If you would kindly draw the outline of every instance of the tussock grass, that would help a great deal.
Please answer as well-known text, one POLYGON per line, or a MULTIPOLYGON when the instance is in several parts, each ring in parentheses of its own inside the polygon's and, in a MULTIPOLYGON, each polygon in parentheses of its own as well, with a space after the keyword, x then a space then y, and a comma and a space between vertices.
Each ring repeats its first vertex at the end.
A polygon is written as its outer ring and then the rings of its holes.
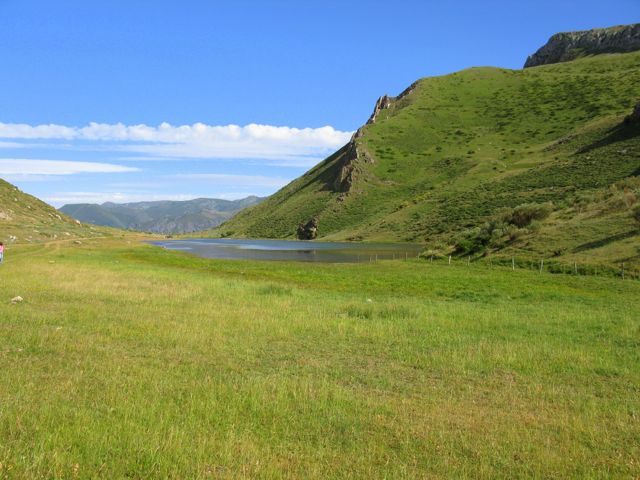
POLYGON ((454 267, 417 261, 386 261, 375 264, 327 265, 206 260, 114 239, 82 244, 11 247, 0 271, 0 478, 359 478, 634 477, 640 474, 639 417, 640 284, 616 279, 549 275, 480 266, 454 267), (9 299, 22 294, 25 302, 11 306, 9 299))

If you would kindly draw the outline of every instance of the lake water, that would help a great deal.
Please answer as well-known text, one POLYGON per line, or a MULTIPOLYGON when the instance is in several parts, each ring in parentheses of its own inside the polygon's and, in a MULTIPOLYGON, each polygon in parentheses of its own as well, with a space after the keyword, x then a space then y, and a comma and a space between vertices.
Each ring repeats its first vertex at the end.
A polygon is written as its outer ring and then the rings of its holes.
POLYGON ((184 251, 201 257, 217 259, 242 259, 342 263, 366 262, 384 259, 400 259, 416 257, 423 247, 413 244, 367 243, 265 240, 229 239, 188 239, 186 240, 177 240, 155 241, 151 243, 169 250, 184 251))

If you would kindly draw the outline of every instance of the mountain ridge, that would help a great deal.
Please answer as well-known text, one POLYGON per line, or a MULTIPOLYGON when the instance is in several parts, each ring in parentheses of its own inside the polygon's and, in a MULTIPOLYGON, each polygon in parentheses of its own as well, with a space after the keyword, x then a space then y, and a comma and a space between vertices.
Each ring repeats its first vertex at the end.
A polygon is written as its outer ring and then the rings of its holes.
POLYGON ((238 200, 229 200, 209 198, 199 198, 191 200, 179 201, 164 200, 122 203, 106 202, 102 204, 66 204, 58 210, 83 222, 110 227, 166 234, 180 234, 213 228, 231 217, 241 209, 254 205, 262 201, 264 197, 249 196, 238 200))
POLYGON ((627 53, 640 50, 640 24, 632 24, 605 28, 600 28, 581 31, 557 33, 550 38, 547 43, 527 58, 523 68, 552 64, 574 60, 583 56, 610 53, 627 53))

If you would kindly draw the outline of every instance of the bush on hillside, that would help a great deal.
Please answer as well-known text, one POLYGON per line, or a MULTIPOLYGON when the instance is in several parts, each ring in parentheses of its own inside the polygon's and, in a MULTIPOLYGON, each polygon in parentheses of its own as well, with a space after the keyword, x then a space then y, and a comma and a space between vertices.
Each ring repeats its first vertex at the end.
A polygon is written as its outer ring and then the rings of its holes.
POLYGON ((640 223, 640 204, 637 204, 632 210, 632 216, 636 221, 636 222, 640 223))
POLYGON ((549 216, 553 208, 551 203, 540 204, 531 203, 521 205, 512 209, 508 208, 500 210, 496 215, 481 226, 468 229, 460 234, 455 243, 455 253, 460 254, 475 254, 483 252, 488 248, 499 249, 504 247, 520 238, 524 235, 540 228, 539 221, 549 216))
POLYGON ((520 228, 530 225, 533 220, 542 220, 549 216, 552 210, 552 207, 550 203, 540 204, 531 203, 522 205, 515 208, 512 213, 509 222, 510 223, 520 228))
POLYGON ((426 246, 424 251, 420 254, 420 258, 428 259, 433 258, 437 259, 439 258, 443 258, 448 255, 451 251, 451 247, 441 242, 435 242, 426 246))

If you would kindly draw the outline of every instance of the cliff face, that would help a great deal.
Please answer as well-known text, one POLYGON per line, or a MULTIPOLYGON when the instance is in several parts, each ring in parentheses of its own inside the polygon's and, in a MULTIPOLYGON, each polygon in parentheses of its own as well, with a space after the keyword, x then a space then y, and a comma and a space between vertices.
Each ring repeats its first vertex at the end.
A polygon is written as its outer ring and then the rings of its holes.
POLYGON ((570 61, 583 56, 607 53, 625 53, 640 50, 640 24, 630 25, 584 31, 561 33, 552 36, 547 43, 535 53, 527 58, 524 68, 570 61))
POLYGON ((336 153, 341 157, 341 166, 340 171, 333 184, 334 191, 345 194, 350 192, 353 184, 361 169, 361 164, 374 164, 375 160, 369 153, 365 147, 358 139, 364 136, 366 126, 375 124, 379 116, 382 111, 393 107, 401 100, 411 93, 416 87, 416 81, 396 97, 385 95, 379 97, 375 104, 374 109, 372 113, 364 126, 359 128, 352 137, 349 143, 336 153))

